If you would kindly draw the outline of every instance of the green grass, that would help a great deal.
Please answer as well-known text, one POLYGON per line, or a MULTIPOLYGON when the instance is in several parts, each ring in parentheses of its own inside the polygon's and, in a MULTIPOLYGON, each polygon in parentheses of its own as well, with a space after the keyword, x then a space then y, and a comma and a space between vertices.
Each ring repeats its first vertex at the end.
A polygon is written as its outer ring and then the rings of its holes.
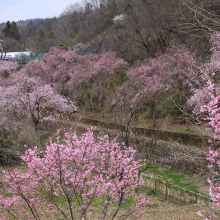
POLYGON ((159 168, 154 165, 150 165, 150 166, 151 167, 147 168, 147 172, 152 174, 157 178, 164 182, 169 182, 169 184, 174 185, 181 188, 195 192, 199 192, 198 186, 197 186, 193 183, 189 181, 189 179, 186 175, 186 174, 181 173, 168 169, 159 168))
MULTIPOLYGON (((94 199, 91 204, 92 208, 92 210, 88 210, 88 215, 97 216, 98 216, 102 213, 104 206, 104 201, 106 200, 106 196, 100 196, 102 197, 94 198, 94 199)), ((54 200, 57 205, 68 215, 70 215, 67 199, 62 196, 54 196, 54 200)), ((117 214, 119 215, 126 211, 130 209, 132 205, 136 202, 132 193, 126 200, 126 201, 122 202, 119 213, 117 214)), ((48 214, 52 216, 54 216, 53 219, 60 219, 60 216, 55 217, 57 214, 56 215, 56 210, 54 207, 51 211, 45 204, 44 208, 41 207, 38 212, 39 216, 44 216, 48 214)), ((110 204, 108 211, 109 213, 113 213, 116 211, 118 207, 118 203, 114 203, 111 199, 112 204, 110 204)), ((48 204, 53 204, 46 194, 42 192, 40 195, 41 199, 42 197, 42 201, 44 201, 48 204)), ((74 211, 80 210, 80 206, 75 197, 74 195, 72 201, 74 205, 73 211, 76 212, 74 211)), ((31 214, 31 213, 27 206, 26 211, 19 214, 26 216, 31 214)), ((7 212, 6 210, 1 210, 0 217, 5 216, 10 216, 7 212)))

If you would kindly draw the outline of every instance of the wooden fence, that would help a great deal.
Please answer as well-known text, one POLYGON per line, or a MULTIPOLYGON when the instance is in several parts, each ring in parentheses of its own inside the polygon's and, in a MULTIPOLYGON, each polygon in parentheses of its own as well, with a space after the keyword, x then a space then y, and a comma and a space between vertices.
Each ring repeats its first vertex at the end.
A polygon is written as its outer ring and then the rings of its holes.
POLYGON ((198 192, 193 191, 174 185, 169 181, 166 181, 158 178, 158 177, 146 175, 147 174, 142 174, 143 180, 144 180, 144 184, 148 189, 152 190, 153 193, 162 195, 163 196, 165 200, 167 200, 180 204, 190 204, 195 203, 210 202, 210 197, 207 196, 198 192))

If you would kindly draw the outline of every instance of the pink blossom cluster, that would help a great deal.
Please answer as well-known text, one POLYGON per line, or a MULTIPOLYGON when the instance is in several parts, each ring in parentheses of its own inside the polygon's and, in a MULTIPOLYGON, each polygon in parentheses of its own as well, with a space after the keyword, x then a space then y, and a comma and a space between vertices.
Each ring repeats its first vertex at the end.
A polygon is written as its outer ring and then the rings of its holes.
MULTIPOLYGON (((205 93, 208 99, 207 103, 204 104, 201 108, 201 112, 205 114, 204 119, 208 121, 208 128, 213 132, 214 136, 214 140, 218 142, 220 139, 220 105, 219 107, 220 99, 220 94, 219 89, 214 82, 215 71, 220 69, 219 63, 220 55, 219 50, 220 52, 220 36, 218 32, 212 36, 211 40, 212 46, 211 50, 213 54, 212 54, 210 62, 207 65, 204 70, 205 77, 207 80, 207 85, 205 93)), ((203 212, 198 212, 199 216, 207 219, 208 220, 215 219, 219 217, 218 211, 215 211, 220 205, 220 174, 219 172, 220 168, 220 164, 219 149, 211 149, 206 153, 207 159, 209 163, 208 167, 210 170, 211 174, 208 180, 210 186, 209 190, 209 194, 211 198, 213 210, 214 208, 214 215, 210 215, 203 212)), ((209 143, 213 143, 213 139, 209 139, 209 143)))
POLYGON ((34 76, 38 75, 48 84, 53 84, 54 88, 61 94, 68 95, 71 99, 75 101, 78 106, 81 105, 89 104, 92 110, 93 99, 97 100, 98 105, 103 114, 105 109, 108 104, 108 100, 112 98, 108 96, 114 91, 114 83, 115 81, 114 76, 117 69, 124 68, 128 64, 122 59, 118 58, 116 53, 112 52, 106 52, 104 51, 97 54, 87 54, 83 56, 78 54, 75 50, 64 51, 58 48, 52 48, 51 55, 44 58, 43 62, 31 62, 25 67, 23 71, 30 76, 34 76))
POLYGON ((94 84, 94 87, 99 87, 98 85, 99 81, 103 80, 110 81, 109 76, 113 74, 115 69, 126 66, 128 64, 124 60, 117 58, 116 53, 110 52, 104 52, 97 54, 89 54, 82 56, 77 54, 75 50, 65 51, 59 50, 54 48, 52 56, 46 57, 44 61, 46 65, 44 70, 47 75, 51 75, 51 82, 59 84, 64 83, 69 91, 69 94, 71 94, 71 89, 76 86, 83 86, 87 85, 91 80, 94 84), (98 78, 102 77, 102 79, 98 78))
POLYGON ((97 218, 104 219, 110 215, 112 220, 117 216, 118 219, 124 219, 132 213, 140 211, 143 207, 149 203, 144 195, 135 193, 141 184, 137 175, 140 166, 143 162, 135 159, 136 152, 134 149, 121 146, 115 140, 109 141, 108 136, 99 137, 96 142, 93 131, 90 129, 79 138, 75 133, 66 133, 62 134, 58 132, 56 137, 56 141, 47 145, 45 152, 40 151, 37 147, 27 150, 25 154, 22 158, 27 167, 21 170, 5 171, 5 175, 4 184, 7 184, 5 195, 0 195, 0 208, 8 211, 13 217, 27 219, 39 219, 43 215, 45 210, 59 213, 58 216, 68 219, 84 219, 93 208, 93 204, 101 199, 101 211, 97 214, 97 218), (123 213, 118 214, 121 206, 128 198, 133 199, 133 205, 123 213), (62 204, 66 204, 64 208, 62 204), (61 204, 59 200, 63 201, 61 204))
POLYGON ((203 212, 202 211, 198 211, 197 214, 200 218, 201 217, 205 218, 205 220, 213 220, 213 217, 209 215, 207 215, 203 212))
POLYGON ((57 118, 63 117, 75 111, 76 108, 72 101, 58 94, 55 90, 51 85, 45 84, 37 77, 33 77, 31 78, 21 73, 11 76, 9 85, 0 88, 0 105, 2 118, 4 118, 7 120, 18 120, 27 119, 31 120, 36 128, 40 122, 45 121, 56 121, 57 118))
POLYGON ((0 86, 3 87, 7 86, 10 82, 10 76, 15 72, 18 67, 18 64, 16 62, 12 62, 8 61, 0 60, 0 86))
POLYGON ((151 105, 154 101, 155 103, 157 99, 166 89, 166 87, 162 80, 162 79, 158 74, 152 75, 153 70, 154 72, 154 67, 149 66, 145 63, 133 68, 132 68, 127 72, 127 76, 128 80, 122 85, 117 89, 116 94, 113 100, 115 107, 115 111, 119 114, 121 119, 125 122, 129 119, 129 112, 132 111, 137 114, 143 106, 147 104, 151 105))
POLYGON ((204 88, 196 89, 195 88, 194 93, 187 102, 187 104, 191 107, 193 107, 193 114, 197 115, 196 116, 200 114, 201 112, 201 106, 204 106, 207 102, 208 104, 209 99, 210 99, 208 91, 207 93, 207 88, 206 87, 204 88))
POLYGON ((147 104, 154 106, 162 93, 167 93, 172 90, 178 91, 178 96, 186 101, 191 94, 193 89, 197 88, 201 84, 198 75, 198 67, 194 55, 186 47, 179 45, 173 45, 165 51, 165 53, 154 58, 139 62, 135 66, 130 68, 126 72, 125 68, 129 65, 122 59, 118 58, 116 53, 103 51, 96 54, 87 54, 83 56, 78 54, 75 50, 71 50, 65 51, 59 48, 52 48, 50 56, 45 57, 43 61, 39 62, 30 62, 21 70, 30 77, 36 76, 40 76, 43 81, 47 84, 52 84, 54 89, 61 94, 70 97, 79 107, 84 106, 89 106, 91 110, 98 107, 104 118, 106 110, 114 106, 117 112, 121 110, 120 115, 127 115, 126 106, 137 107, 140 109, 147 104))
POLYGON ((161 65, 160 63, 161 71, 163 74, 164 79, 168 85, 169 84, 172 88, 174 87, 178 89, 182 90, 182 95, 187 97, 190 92, 201 84, 200 79, 200 77, 198 77, 200 71, 195 55, 186 46, 182 45, 177 45, 173 44, 170 48, 167 48, 166 52, 162 55, 159 57, 158 61, 164 65, 161 65))
POLYGON ((218 91, 215 86, 212 79, 209 79, 207 83, 207 95, 209 98, 209 102, 201 107, 201 113, 208 113, 208 116, 205 118, 208 122, 213 133, 214 133, 214 137, 215 139, 219 139, 220 137, 220 109, 219 105, 220 93, 218 93, 218 91))
MULTIPOLYGON (((208 102, 201 107, 200 112, 204 114, 204 118, 208 123, 208 128, 209 130, 210 128, 214 135, 214 139, 219 142, 220 138, 220 110, 219 103, 220 95, 218 90, 213 82, 213 78, 214 74, 207 73, 206 78, 207 76, 207 87, 206 87, 204 95, 206 94, 206 100, 210 99, 209 100, 208 102)), ((219 149, 212 149, 210 148, 206 154, 208 162, 209 162, 208 167, 211 172, 211 176, 208 179, 209 185, 210 183, 209 193, 212 203, 212 208, 215 208, 220 207, 220 176, 219 174, 220 166, 219 149)), ((215 219, 215 215, 209 215, 203 212, 198 212, 197 214, 201 217, 203 217, 208 220, 215 219)), ((209 141, 210 145, 214 142, 211 138, 209 141)))
POLYGON ((18 68, 18 64, 16 62, 12 62, 8 61, 0 60, 0 76, 2 77, 6 77, 8 76, 14 71, 18 68))
POLYGON ((185 100, 189 98, 195 88, 197 88, 200 84, 198 76, 198 66, 194 54, 191 53, 188 48, 180 45, 172 45, 172 47, 168 48, 165 53, 154 58, 145 60, 137 63, 127 71, 126 76, 127 80, 116 90, 116 94, 113 100, 113 104, 115 105, 115 110, 120 114, 119 118, 123 119, 123 121, 130 120, 125 118, 130 118, 130 112, 134 114, 138 115, 140 111, 149 106, 151 109, 152 116, 154 113, 156 104, 163 94, 166 94, 165 97, 169 97, 173 94, 167 95, 171 91, 175 91, 179 96, 185 100))

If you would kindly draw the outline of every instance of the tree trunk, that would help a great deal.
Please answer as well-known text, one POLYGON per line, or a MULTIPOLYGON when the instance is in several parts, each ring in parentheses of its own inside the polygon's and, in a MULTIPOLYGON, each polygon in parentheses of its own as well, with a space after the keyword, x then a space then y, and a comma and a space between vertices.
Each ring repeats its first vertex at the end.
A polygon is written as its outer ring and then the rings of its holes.
POLYGON ((153 128, 156 128, 157 126, 156 120, 155 109, 155 101, 153 100, 151 107, 151 115, 153 124, 153 128))

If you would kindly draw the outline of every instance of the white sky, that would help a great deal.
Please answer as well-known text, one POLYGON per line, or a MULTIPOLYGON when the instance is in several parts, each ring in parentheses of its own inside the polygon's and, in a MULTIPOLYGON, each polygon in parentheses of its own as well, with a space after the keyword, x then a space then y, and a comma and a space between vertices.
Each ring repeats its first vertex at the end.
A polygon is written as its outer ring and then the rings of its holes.
POLYGON ((0 22, 14 21, 23 20, 34 18, 46 18, 57 17, 66 9, 68 5, 82 2, 82 0, 0 0, 0 22))

